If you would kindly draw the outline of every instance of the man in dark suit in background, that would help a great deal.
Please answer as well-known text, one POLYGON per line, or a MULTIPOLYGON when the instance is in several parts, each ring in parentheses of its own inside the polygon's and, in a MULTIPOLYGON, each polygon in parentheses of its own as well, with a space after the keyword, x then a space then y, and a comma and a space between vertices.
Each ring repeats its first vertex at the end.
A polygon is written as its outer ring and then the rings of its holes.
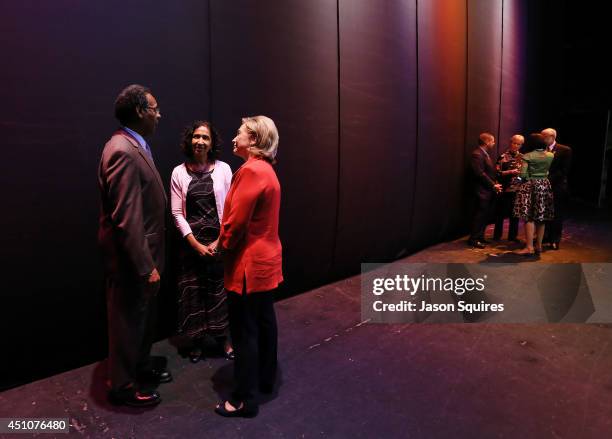
POLYGON ((552 188, 554 199, 554 219, 546 224, 544 242, 549 244, 555 250, 559 249, 562 233, 563 221, 566 215, 567 206, 569 199, 568 178, 572 157, 572 149, 568 146, 558 144, 556 141, 557 134, 555 129, 548 128, 541 131, 549 151, 554 153, 554 158, 550 167, 548 177, 552 188))
POLYGON ((115 102, 115 115, 121 125, 104 147, 99 166, 98 181, 101 197, 101 207, 98 238, 105 264, 109 344, 109 357, 108 361, 110 388, 109 397, 112 403, 134 406, 150 406, 159 403, 161 399, 154 387, 161 382, 171 381, 172 377, 166 369, 166 358, 150 356, 156 312, 156 299, 164 266, 166 196, 163 183, 154 164, 150 148, 144 138, 153 134, 161 116, 156 100, 148 89, 139 85, 130 85, 121 92, 115 102))
POLYGON ((489 133, 481 133, 479 136, 478 147, 474 149, 471 155, 471 168, 474 178, 474 194, 476 203, 472 221, 470 235, 468 241, 468 245, 478 248, 484 248, 487 242, 484 237, 484 232, 491 214, 491 210, 494 203, 494 198, 496 193, 500 193, 502 189, 502 185, 495 180, 496 176, 496 169, 490 155, 495 144, 495 139, 493 135, 489 133))

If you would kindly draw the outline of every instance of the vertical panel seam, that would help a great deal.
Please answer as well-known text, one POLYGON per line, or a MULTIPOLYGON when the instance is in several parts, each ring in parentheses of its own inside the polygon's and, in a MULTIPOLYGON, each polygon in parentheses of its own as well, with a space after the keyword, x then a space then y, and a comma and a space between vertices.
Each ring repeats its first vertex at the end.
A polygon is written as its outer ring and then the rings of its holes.
POLYGON ((409 241, 412 241, 414 220, 415 216, 418 187, 417 188, 418 182, 417 176, 419 167, 418 166, 419 149, 420 127, 419 120, 420 110, 419 103, 420 87, 419 40, 419 14, 418 9, 419 1, 415 0, 415 40, 416 82, 416 89, 415 98, 416 102, 415 121, 416 126, 415 133, 414 163, 413 182, 412 209, 409 224, 409 241))
POLYGON ((501 48, 500 65, 499 88, 499 98, 498 121, 498 132, 497 153, 499 154, 500 149, 501 131, 502 116, 503 94, 503 79, 504 57, 504 49, 505 19, 505 15, 504 6, 505 0, 501 0, 502 7, 501 10, 502 17, 501 26, 501 48))
MULTIPOLYGON (((467 169, 468 161, 467 155, 468 143, 468 130, 469 116, 468 112, 469 108, 469 71, 470 73, 469 64, 469 52, 470 48, 469 41, 469 0, 466 0, 466 38, 465 71, 466 74, 465 79, 465 99, 464 122, 464 135, 463 158, 463 170, 467 169)), ((466 192, 464 187, 463 193, 466 192)), ((464 185, 466 179, 464 177, 464 185)))
POLYGON ((337 253, 339 230, 339 216, 341 196, 341 139, 342 141, 341 132, 342 127, 341 122, 341 73, 340 42, 340 0, 336 0, 336 5, 337 45, 337 130, 337 153, 336 186, 336 205, 335 220, 333 242, 331 268, 330 266, 328 276, 331 276, 337 264, 337 253))
POLYGON ((208 0, 208 33, 209 41, 208 64, 209 73, 208 84, 209 88, 208 92, 209 98, 209 119, 212 123, 213 119, 213 89, 212 84, 213 80, 212 75, 213 75, 212 66, 212 18, 211 16, 212 12, 212 8, 211 6, 212 0, 208 0))

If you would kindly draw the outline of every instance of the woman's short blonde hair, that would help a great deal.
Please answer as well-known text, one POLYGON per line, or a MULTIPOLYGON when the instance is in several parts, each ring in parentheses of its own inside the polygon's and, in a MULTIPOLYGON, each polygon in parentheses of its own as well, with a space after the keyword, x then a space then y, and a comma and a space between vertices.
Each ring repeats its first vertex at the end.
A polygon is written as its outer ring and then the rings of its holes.
POLYGON ((242 118, 242 122, 245 126, 248 132, 255 140, 255 144, 250 148, 250 152, 259 157, 272 163, 274 163, 277 152, 279 139, 278 131, 273 120, 263 115, 242 118))

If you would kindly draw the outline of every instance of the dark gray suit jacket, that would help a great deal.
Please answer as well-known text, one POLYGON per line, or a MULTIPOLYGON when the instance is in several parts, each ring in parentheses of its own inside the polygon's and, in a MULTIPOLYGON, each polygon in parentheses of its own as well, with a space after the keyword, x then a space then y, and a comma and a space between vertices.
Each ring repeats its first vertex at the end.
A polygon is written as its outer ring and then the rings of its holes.
POLYGON ((153 162, 132 137, 126 131, 119 129, 105 145, 99 165, 98 182, 101 195, 101 205, 98 240, 103 252, 107 276, 117 279, 132 280, 143 280, 156 268, 161 273, 164 269, 166 197, 162 180, 153 162))
POLYGON ((478 197, 482 200, 487 200, 492 198, 495 194, 494 187, 496 183, 496 169, 490 157, 483 152, 482 148, 478 147, 471 152, 471 160, 470 162, 473 175, 474 189, 478 197))
POLYGON ((548 178, 555 193, 562 192, 567 192, 568 188, 568 180, 567 180, 571 165, 572 157, 572 151, 570 147, 556 143, 554 151, 555 156, 551 164, 549 171, 548 178))

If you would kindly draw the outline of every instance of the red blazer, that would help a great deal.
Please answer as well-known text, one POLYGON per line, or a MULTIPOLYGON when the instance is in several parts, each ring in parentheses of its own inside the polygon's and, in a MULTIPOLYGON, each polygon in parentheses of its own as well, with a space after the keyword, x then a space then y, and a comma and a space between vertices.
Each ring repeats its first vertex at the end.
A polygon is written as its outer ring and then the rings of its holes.
POLYGON ((244 281, 246 277, 246 293, 273 290, 283 280, 282 271, 282 248, 278 234, 279 215, 281 195, 279 182, 271 164, 264 160, 250 157, 234 174, 231 186, 225 202, 219 245, 225 252, 225 289, 242 294, 244 281))

